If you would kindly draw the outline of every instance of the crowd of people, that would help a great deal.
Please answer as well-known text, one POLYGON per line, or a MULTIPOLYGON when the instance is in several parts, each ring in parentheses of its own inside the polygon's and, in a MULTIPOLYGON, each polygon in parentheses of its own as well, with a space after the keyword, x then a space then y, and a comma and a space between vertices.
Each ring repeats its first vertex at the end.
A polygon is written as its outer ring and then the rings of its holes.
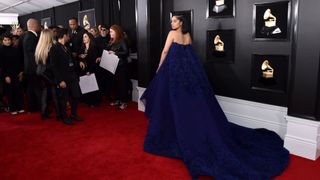
MULTIPOLYGON (((197 179, 201 176, 209 176, 218 179, 271 179, 282 173, 289 164, 289 151, 283 147, 283 142, 279 135, 266 129, 252 129, 229 122, 217 100, 202 64, 193 47, 188 25, 184 16, 174 15, 171 19, 171 30, 168 35, 161 56, 156 75, 142 95, 140 100, 144 103, 146 116, 150 119, 144 143, 144 151, 154 154, 183 160, 192 178, 197 179)), ((125 34, 120 26, 112 25, 109 30, 104 25, 97 29, 90 27, 89 32, 82 27, 78 26, 77 18, 70 18, 69 23, 69 29, 54 27, 40 31, 39 21, 30 18, 27 23, 28 29, 21 37, 14 39, 20 42, 13 43, 13 36, 9 34, 1 35, 1 79, 4 84, 5 95, 8 100, 10 113, 15 114, 24 112, 23 92, 28 96, 28 111, 39 111, 42 119, 49 119, 48 102, 53 102, 58 119, 62 119, 65 124, 72 125, 76 121, 82 120, 77 114, 77 107, 80 100, 92 107, 98 105, 102 99, 102 95, 110 99, 110 105, 117 106, 121 109, 127 108, 129 93, 128 62, 129 49, 125 34), (96 74, 99 90, 82 95, 79 86, 79 77, 92 74, 96 74), (99 66, 103 50, 116 55, 120 59, 114 75, 99 66), (71 115, 67 114, 68 101, 71 108, 71 115), (24 92, 23 90, 23 83, 27 84, 24 92)))
POLYGON ((41 119, 44 120, 51 118, 50 114, 51 109, 55 109, 57 119, 62 120, 65 124, 72 125, 74 121, 82 121, 77 112, 77 108, 80 101, 85 103, 90 107, 98 106, 103 100, 108 101, 111 106, 117 106, 121 111, 127 108, 131 91, 128 73, 128 67, 129 47, 127 37, 120 25, 113 25, 109 28, 103 24, 96 27, 91 27, 88 31, 79 25, 77 18, 70 18, 68 28, 53 25, 46 29, 42 28, 38 20, 32 18, 27 21, 27 28, 25 32, 20 26, 9 32, 2 33, 0 37, 0 99, 2 108, 14 115, 26 112, 40 112, 41 119), (79 80, 80 76, 90 75, 94 73, 100 90, 84 94, 80 93, 79 80), (102 54, 104 50, 119 57, 119 62, 115 74, 113 74, 99 66, 102 54), (71 114, 67 114, 68 107, 71 107, 71 114))

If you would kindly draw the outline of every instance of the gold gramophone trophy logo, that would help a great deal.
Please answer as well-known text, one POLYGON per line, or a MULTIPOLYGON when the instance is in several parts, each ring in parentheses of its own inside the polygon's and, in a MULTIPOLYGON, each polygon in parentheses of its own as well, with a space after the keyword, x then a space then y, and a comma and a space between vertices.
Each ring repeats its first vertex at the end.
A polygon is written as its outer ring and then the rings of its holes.
POLYGON ((91 29, 90 28, 90 23, 87 15, 86 13, 83 17, 83 28, 87 30, 91 29))
POLYGON ((264 13, 263 18, 264 22, 264 26, 261 31, 261 33, 266 35, 268 36, 274 34, 278 34, 282 32, 280 28, 277 25, 277 19, 272 13, 271 9, 267 9, 264 13))
POLYGON ((264 19, 266 28, 267 27, 272 27, 276 26, 276 18, 275 16, 271 14, 271 10, 269 9, 267 9, 264 14, 264 19))
POLYGON ((214 39, 214 50, 218 52, 224 52, 224 42, 222 41, 220 36, 218 35, 216 35, 214 39))
POLYGON ((44 30, 45 29, 48 29, 48 27, 49 29, 48 24, 46 20, 43 25, 44 30))
POLYGON ((213 12, 217 13, 221 13, 222 12, 226 9, 227 9, 227 6, 225 4, 225 0, 215 0, 215 6, 213 8, 213 12))
POLYGON ((268 60, 264 60, 261 66, 262 73, 262 77, 266 79, 270 79, 274 77, 274 70, 270 65, 268 60))

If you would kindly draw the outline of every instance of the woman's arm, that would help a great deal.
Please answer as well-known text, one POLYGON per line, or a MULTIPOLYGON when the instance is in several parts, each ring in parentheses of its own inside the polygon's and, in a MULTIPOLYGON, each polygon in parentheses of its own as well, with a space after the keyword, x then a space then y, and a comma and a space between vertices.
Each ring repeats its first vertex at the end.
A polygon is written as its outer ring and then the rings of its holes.
POLYGON ((168 53, 171 45, 174 39, 173 36, 174 31, 170 31, 167 37, 165 45, 161 54, 160 62, 159 63, 159 67, 160 67, 166 57, 166 56, 168 53))
POLYGON ((188 40, 188 44, 192 44, 192 39, 190 33, 187 33, 188 40))

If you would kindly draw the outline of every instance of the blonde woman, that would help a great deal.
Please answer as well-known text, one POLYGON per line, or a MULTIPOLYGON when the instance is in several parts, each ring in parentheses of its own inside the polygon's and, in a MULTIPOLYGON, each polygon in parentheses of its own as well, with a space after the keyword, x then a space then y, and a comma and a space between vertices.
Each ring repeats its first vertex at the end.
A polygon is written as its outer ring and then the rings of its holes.
POLYGON ((50 54, 51 54, 50 50, 53 44, 53 34, 51 30, 47 29, 46 29, 41 32, 41 34, 35 52, 35 61, 38 67, 37 69, 41 66, 45 67, 45 73, 37 74, 40 76, 42 88, 41 91, 41 119, 44 120, 49 118, 47 102, 48 90, 49 88, 49 92, 52 93, 52 98, 54 102, 56 109, 57 114, 57 118, 60 116, 58 104, 56 96, 56 88, 53 82, 53 73, 51 72, 50 63, 50 54))

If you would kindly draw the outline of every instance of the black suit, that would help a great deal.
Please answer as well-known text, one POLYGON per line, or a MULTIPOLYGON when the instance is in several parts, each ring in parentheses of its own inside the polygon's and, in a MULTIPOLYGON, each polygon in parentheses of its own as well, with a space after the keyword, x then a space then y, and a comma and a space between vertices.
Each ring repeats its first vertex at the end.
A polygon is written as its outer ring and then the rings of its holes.
POLYGON ((39 39, 40 38, 33 33, 34 32, 27 31, 24 36, 23 39, 23 43, 24 63, 24 73, 26 78, 28 82, 27 89, 27 93, 29 104, 29 111, 31 112, 39 110, 40 106, 40 99, 41 93, 40 80, 36 73, 35 52, 36 47, 39 39))
POLYGON ((11 112, 18 111, 23 109, 23 95, 22 90, 21 83, 18 76, 20 72, 23 72, 23 69, 21 61, 20 62, 21 57, 21 53, 19 49, 15 47, 11 46, 2 46, 4 47, 0 48, 0 52, 1 62, 3 70, 3 78, 9 77, 11 79, 11 83, 9 84, 5 83, 6 91, 5 91, 7 95, 10 109, 11 112))
POLYGON ((51 49, 51 53, 50 60, 52 72, 53 72, 56 84, 59 85, 63 80, 66 84, 66 88, 58 88, 58 95, 60 107, 60 112, 63 119, 67 119, 66 105, 70 95, 72 96, 73 100, 71 104, 72 111, 71 114, 73 115, 77 115, 77 108, 80 96, 79 79, 76 73, 76 68, 79 64, 79 62, 73 60, 71 53, 65 46, 57 42, 51 49))
POLYGON ((72 32, 71 28, 69 31, 70 37, 70 49, 72 53, 78 53, 80 50, 82 45, 83 39, 83 35, 86 31, 85 29, 80 26, 78 26, 78 28, 74 31, 76 32, 72 32))
POLYGON ((34 32, 27 31, 24 36, 23 39, 23 43, 24 61, 24 73, 28 75, 35 74, 36 70, 35 55, 35 50, 39 39, 40 38, 33 33, 34 32))

